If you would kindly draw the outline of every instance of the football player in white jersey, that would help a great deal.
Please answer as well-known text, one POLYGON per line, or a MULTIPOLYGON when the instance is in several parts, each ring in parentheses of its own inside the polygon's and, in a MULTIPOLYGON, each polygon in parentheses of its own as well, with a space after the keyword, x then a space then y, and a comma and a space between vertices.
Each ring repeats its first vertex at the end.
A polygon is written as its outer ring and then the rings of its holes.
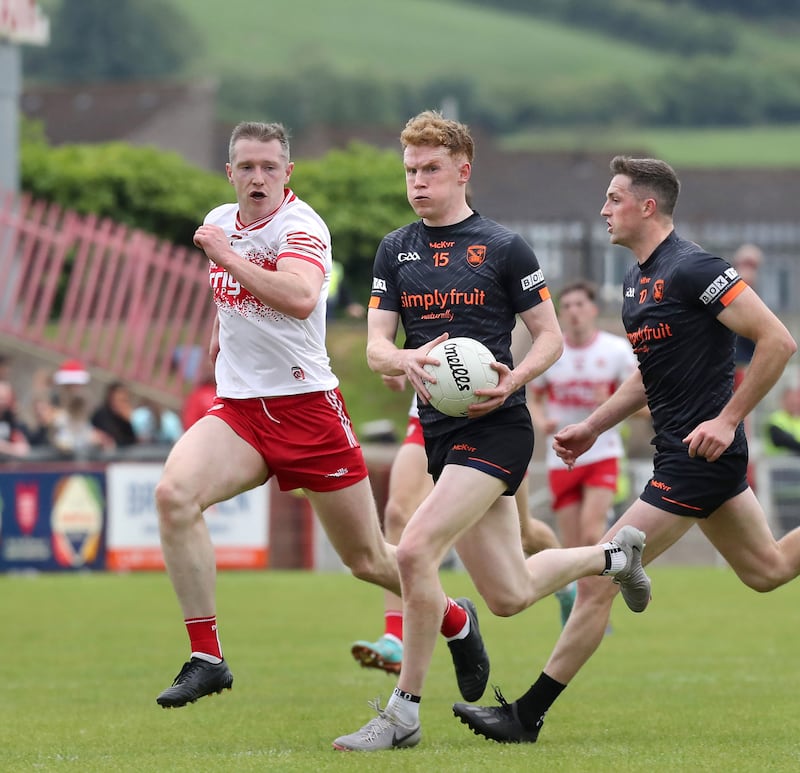
POLYGON ((546 462, 554 512, 563 544, 568 547, 595 544, 607 530, 607 518, 614 499, 619 477, 619 460, 624 456, 624 446, 618 427, 612 427, 600 436, 590 451, 584 454, 572 468, 565 466, 553 448, 553 435, 558 429, 581 421, 614 392, 636 370, 636 358, 627 339, 599 329, 597 325, 598 310, 594 284, 579 278, 563 287, 557 297, 559 321, 564 335, 564 351, 556 363, 531 383, 530 410, 536 428, 547 435, 546 462))
MULTIPOLYGON (((238 200, 213 209, 196 232, 193 240, 209 259, 210 282, 217 309, 210 345, 217 386, 217 398, 204 417, 191 426, 172 449, 155 492, 165 564, 182 610, 192 653, 171 686, 156 698, 162 707, 177 707, 232 686, 233 677, 222 654, 217 628, 215 596, 215 555, 203 513, 209 506, 276 478, 281 490, 304 489, 334 548, 354 575, 400 594, 400 583, 395 551, 383 540, 363 455, 330 365, 325 345, 326 300, 332 265, 330 233, 322 219, 288 187, 294 164, 290 160, 288 135, 282 125, 245 122, 233 129, 226 173, 238 200)), ((450 600, 443 622, 447 630, 466 625, 467 611, 450 600)))

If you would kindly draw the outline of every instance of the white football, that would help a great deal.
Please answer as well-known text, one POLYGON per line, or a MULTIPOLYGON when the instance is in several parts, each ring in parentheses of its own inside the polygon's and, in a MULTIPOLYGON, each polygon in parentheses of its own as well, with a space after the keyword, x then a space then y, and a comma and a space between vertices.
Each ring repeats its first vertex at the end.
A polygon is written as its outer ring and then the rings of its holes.
POLYGON ((425 385, 430 394, 430 404, 440 412, 453 417, 463 417, 467 415, 467 407, 471 404, 481 402, 489 398, 474 395, 475 390, 491 388, 497 385, 500 375, 489 366, 495 359, 490 350, 479 341, 465 337, 456 337, 437 344, 428 355, 440 361, 439 367, 428 364, 423 367, 436 378, 436 383, 426 381, 425 385))

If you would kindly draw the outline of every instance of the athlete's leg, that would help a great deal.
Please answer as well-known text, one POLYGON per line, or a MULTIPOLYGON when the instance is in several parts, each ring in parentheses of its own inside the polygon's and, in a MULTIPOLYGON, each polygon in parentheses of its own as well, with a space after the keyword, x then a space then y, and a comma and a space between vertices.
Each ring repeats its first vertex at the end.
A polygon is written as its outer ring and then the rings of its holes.
POLYGON ((701 530, 747 586, 759 592, 768 592, 790 581, 800 574, 800 528, 794 529, 776 541, 768 525, 765 514, 752 489, 748 488, 724 504, 707 519, 699 522, 701 530))
POLYGON ((531 555, 545 549, 562 547, 553 529, 545 522, 530 515, 529 504, 529 475, 526 475, 515 494, 515 499, 520 527, 520 532, 523 550, 526 555, 531 555))
POLYGON ((265 482, 268 472, 262 456, 220 419, 212 415, 202 418, 188 429, 171 450, 155 492, 163 554, 167 569, 185 618, 207 617, 215 615, 215 584, 216 572, 214 551, 203 515, 204 509, 265 482))
POLYGON ((386 543, 382 534, 372 490, 367 477, 355 484, 335 491, 319 492, 305 491, 332 545, 344 563, 357 578, 374 583, 399 595, 401 590, 394 547, 386 543))
MULTIPOLYGON (((578 595, 570 617, 543 670, 547 675, 565 686, 589 659, 604 638, 612 602, 619 589, 617 585, 607 582, 605 578, 588 576, 578 580, 578 595)), ((632 525, 646 533, 646 545, 643 556, 643 563, 647 564, 676 541, 695 524, 696 520, 667 513, 637 499, 601 539, 605 542, 611 539, 624 525, 632 525)))
MULTIPOLYGON (((508 703, 503 699, 499 708, 456 704, 453 711, 475 732, 491 739, 502 741, 535 742, 545 714, 569 682, 589 659, 603 640, 611 605, 619 587, 602 577, 587 576, 578 580, 579 590, 575 605, 542 673, 528 691, 512 703, 508 703)), ((602 538, 608 542, 627 524, 646 532, 647 542, 643 557, 645 563, 660 554, 694 524, 695 520, 670 515, 638 499, 602 538)))
MULTIPOLYGON (((502 616, 511 616, 523 610, 539 599, 554 592, 578 577, 601 573, 605 566, 604 551, 597 545, 564 550, 545 549, 525 559, 517 536, 518 526, 516 509, 510 497, 499 497, 483 519, 478 520, 457 542, 457 550, 477 589, 493 613, 502 616)), ((474 470, 453 467, 461 472, 479 475, 484 474, 474 470)), ((610 584, 609 578, 604 578, 604 582, 610 584)))
POLYGON ((581 541, 581 504, 580 500, 573 500, 555 510, 556 522, 558 526, 558 531, 562 544, 566 547, 574 547, 587 544, 595 544, 598 540, 591 543, 586 543, 581 541))
MULTIPOLYGON (((397 545, 404 530, 413 513, 433 488, 433 482, 427 471, 427 458, 424 446, 417 443, 404 443, 398 450, 391 467, 387 502, 384 511, 384 532, 387 543, 397 545)), ((402 610, 402 602, 399 596, 387 591, 384 598, 385 610, 402 610)))
POLYGON ((587 485, 584 489, 582 500, 580 504, 578 544, 586 545, 595 544, 600 540, 607 530, 608 526, 608 515, 613 503, 615 491, 609 488, 587 485))

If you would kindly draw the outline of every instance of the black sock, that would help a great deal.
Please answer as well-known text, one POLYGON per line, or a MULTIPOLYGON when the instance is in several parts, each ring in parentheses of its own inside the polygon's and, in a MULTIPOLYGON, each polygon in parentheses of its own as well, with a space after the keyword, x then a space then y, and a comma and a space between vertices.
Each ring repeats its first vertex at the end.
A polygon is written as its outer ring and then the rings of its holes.
POLYGON ((526 693, 516 701, 519 718, 524 727, 529 730, 533 730, 540 726, 547 711, 566 687, 542 672, 538 679, 526 693))

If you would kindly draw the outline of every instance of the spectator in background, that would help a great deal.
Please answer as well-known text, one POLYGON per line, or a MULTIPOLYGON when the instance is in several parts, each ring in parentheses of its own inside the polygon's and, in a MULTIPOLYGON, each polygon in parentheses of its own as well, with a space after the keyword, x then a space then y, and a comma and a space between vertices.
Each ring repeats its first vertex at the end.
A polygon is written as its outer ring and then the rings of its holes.
POLYGON ((0 455, 15 457, 24 457, 28 455, 30 447, 22 425, 17 416, 14 403, 14 394, 13 389, 8 381, 0 381, 0 455))
POLYGON ((137 442, 146 444, 170 446, 176 442, 183 432, 183 426, 178 415, 154 400, 144 399, 138 407, 132 411, 131 422, 136 436, 137 442))
POLYGON ((130 392, 126 385, 116 380, 107 386, 104 401, 94 412, 91 417, 92 425, 110 437, 116 447, 122 448, 136 444, 137 439, 131 419, 133 411, 132 401, 130 392))
POLYGON ((52 423, 52 443, 57 450, 64 455, 80 458, 85 458, 95 455, 98 451, 111 450, 115 447, 112 438, 92 425, 90 418, 91 411, 86 388, 90 381, 90 374, 79 360, 68 360, 63 363, 53 376, 53 382, 56 388, 57 408, 52 423))
POLYGON ((4 354, 0 354, 0 381, 4 382, 11 383, 11 360, 9 356, 4 354))
POLYGON ((768 416, 763 429, 763 449, 765 454, 772 458, 768 464, 768 470, 774 517, 780 533, 785 533, 800 525, 800 468, 796 459, 800 456, 800 387, 788 387, 781 394, 781 407, 768 416))
MULTIPOLYGON (((759 270, 763 261, 763 252, 757 245, 750 243, 744 243, 734 253, 732 264, 746 284, 758 292, 757 283, 759 270)), ((737 335, 735 345, 735 363, 736 367, 735 386, 739 385, 743 377, 744 370, 749 364, 752 358, 755 344, 749 339, 737 335)))
POLYGON ((790 454, 800 455, 800 388, 790 387, 783 391, 781 399, 781 408, 771 413, 766 420, 764 431, 764 452, 770 455, 790 454))
POLYGON ((332 319, 342 312, 347 316, 354 319, 361 319, 365 317, 366 308, 354 300, 344 275, 344 265, 334 259, 332 266, 326 310, 327 319, 332 319))
POLYGON ((25 430, 28 441, 32 449, 43 449, 54 446, 52 441, 54 430, 54 424, 58 409, 51 399, 49 393, 39 392, 33 395, 30 402, 30 414, 33 420, 26 424, 25 430))
POLYGON ((183 405, 181 416, 181 421, 184 431, 205 415, 208 410, 214 402, 216 397, 216 384, 213 366, 210 361, 203 360, 200 365, 201 373, 199 378, 186 398, 183 405))

